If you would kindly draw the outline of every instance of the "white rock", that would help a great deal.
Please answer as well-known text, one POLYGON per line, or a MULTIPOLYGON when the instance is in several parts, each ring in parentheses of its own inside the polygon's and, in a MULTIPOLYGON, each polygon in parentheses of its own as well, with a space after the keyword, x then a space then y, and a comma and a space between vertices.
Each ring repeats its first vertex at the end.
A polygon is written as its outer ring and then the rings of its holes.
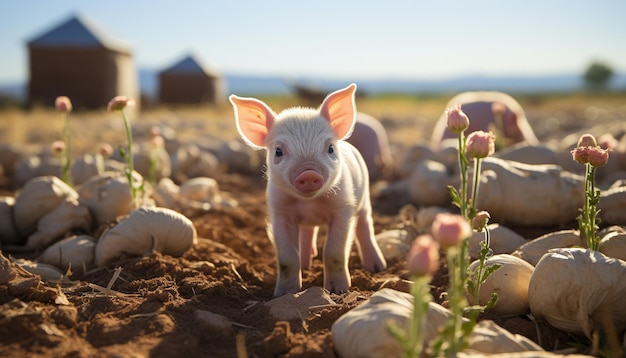
POLYGON ((445 165, 436 161, 426 160, 416 166, 408 179, 409 191, 409 195, 413 204, 426 206, 433 205, 443 206, 451 204, 451 199, 448 186, 453 184, 455 179, 450 176, 445 165))
MULTIPOLYGON (((413 298, 410 294, 390 289, 384 288, 371 296, 369 300, 340 317, 331 327, 332 336, 336 351, 342 357, 399 357, 403 355, 403 350, 398 340, 389 333, 388 326, 393 324, 406 331, 413 308, 413 298)), ((424 328, 424 342, 428 342, 436 336, 440 327, 444 325, 450 313, 445 308, 431 302, 426 317, 426 322, 424 328)))
POLYGON ((89 211, 86 206, 79 205, 76 199, 69 199, 61 202, 61 203, 38 220, 37 225, 37 230, 27 238, 26 246, 34 248, 44 248, 52 244, 62 238, 64 234, 75 230, 83 232, 90 231, 92 224, 92 219, 89 211))
POLYGON ((179 213, 169 209, 152 207, 142 207, 134 211, 112 228, 104 232, 97 242, 95 253, 95 262, 99 267, 124 254, 143 255, 154 251, 173 256, 180 256, 197 242, 197 232, 191 220, 179 213))
MULTIPOLYGON (((490 247, 494 254, 509 254, 516 250, 516 249, 527 242, 523 237, 512 230, 496 223, 494 223, 487 226, 490 236, 490 247)), ((468 249, 471 259, 477 259, 481 248, 480 243, 485 240, 485 232, 473 232, 469 242, 469 247, 468 249)))
POLYGON ((13 210, 16 227, 21 236, 26 237, 36 231, 37 227, 37 222, 45 215, 54 209, 63 202, 67 200, 78 200, 78 195, 76 191, 57 177, 53 176, 44 176, 30 179, 16 194, 13 210))
POLYGON ((599 251, 608 256, 614 258, 620 259, 626 261, 626 232, 622 231, 615 231, 607 233, 601 240, 599 244, 599 251))
POLYGON ((583 177, 563 170, 557 165, 532 165, 488 157, 482 161, 481 179, 478 198, 476 202, 476 207, 489 212, 494 222, 517 225, 553 225, 570 222, 577 217, 584 201, 584 182, 583 177))
POLYGON ((626 187, 622 186, 616 187, 601 192, 601 196, 597 206, 600 211, 598 215, 604 224, 622 225, 626 225, 626 207, 626 187))
POLYGON ((295 294, 287 294, 273 299, 265 303, 265 306, 269 308, 269 313, 278 320, 284 320, 286 321, 295 319, 299 320, 303 320, 307 318, 311 307, 329 305, 334 305, 335 303, 330 297, 329 292, 318 286, 314 286, 295 294))
POLYGON ((512 255, 520 258, 535 266, 544 254, 546 254, 550 249, 561 248, 576 246, 582 247, 584 245, 577 230, 562 230, 560 231, 548 233, 524 244, 514 251, 512 255))
POLYGON ((43 263, 39 263, 24 259, 17 259, 13 261, 13 262, 25 270, 33 274, 40 276, 42 280, 46 281, 53 280, 59 280, 63 278, 64 272, 63 272, 55 266, 43 263))
POLYGON ((66 238, 48 247, 37 259, 36 261, 56 266, 65 272, 71 266, 74 272, 83 268, 90 269, 94 264, 94 252, 96 244, 96 239, 87 235, 79 235, 66 238))
MULTIPOLYGON (((407 293, 385 288, 372 295, 369 300, 340 317, 331 327, 331 331, 336 351, 342 357, 400 357, 404 354, 398 340, 389 333, 388 326, 393 324, 406 331, 413 308, 413 297, 407 293)), ((474 331, 470 337, 470 345, 468 349, 474 352, 479 352, 483 355, 496 353, 533 351, 539 354, 543 350, 535 343, 522 336, 512 334, 490 321, 484 321, 476 326, 474 331)), ((441 329, 449 318, 450 312, 438 304, 430 302, 424 325, 424 336, 425 348, 437 337, 441 329)))
POLYGON ((385 259, 388 260, 396 258, 405 258, 414 237, 409 237, 409 233, 404 229, 389 229, 381 232, 375 236, 375 238, 382 253, 385 259))
MULTIPOLYGON (((534 267, 522 259, 506 254, 500 254, 488 258, 485 264, 486 268, 497 264, 502 266, 491 274, 487 279, 480 287, 478 303, 471 293, 467 294, 468 301, 472 304, 487 305, 492 293, 496 293, 499 296, 495 306, 490 309, 497 313, 505 315, 522 315, 528 312, 529 308, 528 301, 528 289, 529 283, 534 267)), ((468 271, 473 272, 478 269, 480 263, 478 260, 471 263, 468 271)))
MULTIPOLYGON (((130 212, 132 200, 127 178, 124 173, 116 172, 107 172, 92 177, 77 188, 80 203, 88 208, 92 214, 96 225, 102 225, 113 221, 120 216, 126 215, 130 212)), ((141 177, 136 173, 136 182, 141 182, 141 177)))
POLYGON ((579 248, 563 248, 551 250, 537 263, 529 284, 529 303, 531 311, 536 319, 544 319, 554 327, 570 332, 583 333, 591 339, 592 330, 603 328, 602 319, 604 318, 612 320, 616 330, 620 332, 626 328, 626 262, 621 260, 608 257, 597 251, 579 248))

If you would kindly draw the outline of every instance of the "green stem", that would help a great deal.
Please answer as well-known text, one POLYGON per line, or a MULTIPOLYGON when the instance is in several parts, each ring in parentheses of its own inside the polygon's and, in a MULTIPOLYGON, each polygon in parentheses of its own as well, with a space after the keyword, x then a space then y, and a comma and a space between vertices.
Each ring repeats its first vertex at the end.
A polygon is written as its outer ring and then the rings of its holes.
POLYGON ((71 137, 69 129, 69 121, 67 112, 64 112, 64 127, 63 132, 65 144, 65 148, 64 152, 62 168, 62 180, 68 185, 72 186, 71 173, 70 174, 71 168, 71 137))
POLYGON ((473 185, 472 196, 473 196, 470 202, 471 207, 470 212, 470 216, 474 216, 476 212, 475 206, 476 208, 476 202, 478 198, 479 183, 480 179, 481 164, 481 159, 479 158, 474 158, 474 174, 473 185))
POLYGON ((467 160, 465 156, 465 138, 463 132, 458 134, 458 150, 459 164, 461 184, 461 201, 460 206, 461 214, 464 218, 468 218, 467 207, 468 209, 467 198, 467 160))
POLYGON ((481 248, 480 252, 479 261, 479 266, 477 272, 475 276, 473 298, 474 296, 475 304, 479 304, 480 287, 484 279, 483 276, 484 276, 485 264, 488 257, 488 251, 490 244, 490 233, 486 226, 483 230, 485 233, 484 249, 481 248))
POLYGON ((126 173, 133 203, 133 205, 136 205, 136 198, 137 192, 134 182, 133 171, 134 173, 134 162, 132 150, 132 132, 131 127, 123 109, 121 111, 124 122, 125 127, 127 136, 127 144, 126 157, 128 168, 126 173))
POLYGON ((463 317, 464 309, 467 304, 464 292, 465 279, 466 275, 463 271, 466 270, 466 261, 464 256, 466 252, 466 245, 462 243, 461 247, 452 247, 448 249, 447 256, 450 286, 449 289, 449 308, 451 312, 452 327, 447 332, 447 346, 445 350, 447 356, 455 356, 462 348, 465 340, 463 330, 463 317))
POLYGON ((413 315, 410 323, 408 345, 405 349, 406 356, 418 358, 421 354, 423 346, 423 330, 430 300, 429 284, 430 276, 421 276, 414 279, 411 291, 413 298, 413 315))

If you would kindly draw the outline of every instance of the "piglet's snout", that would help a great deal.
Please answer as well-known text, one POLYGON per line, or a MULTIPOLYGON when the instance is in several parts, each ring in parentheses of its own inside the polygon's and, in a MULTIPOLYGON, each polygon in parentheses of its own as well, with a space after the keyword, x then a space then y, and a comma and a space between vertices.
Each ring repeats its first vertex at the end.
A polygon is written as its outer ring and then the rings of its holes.
POLYGON ((305 170, 296 177, 294 181, 295 188, 299 191, 304 193, 308 193, 313 192, 318 190, 322 187, 324 183, 324 179, 317 171, 311 170, 305 170))

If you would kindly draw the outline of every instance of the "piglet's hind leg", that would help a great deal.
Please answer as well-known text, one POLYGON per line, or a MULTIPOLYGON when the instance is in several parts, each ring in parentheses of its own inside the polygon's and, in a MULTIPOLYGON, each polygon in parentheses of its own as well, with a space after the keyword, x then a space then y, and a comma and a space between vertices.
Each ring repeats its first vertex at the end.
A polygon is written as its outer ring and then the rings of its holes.
POLYGON ((387 265, 378 244, 375 239, 372 218, 367 212, 361 212, 358 216, 356 231, 358 252, 363 266, 367 270, 371 272, 378 272, 386 269, 387 265))

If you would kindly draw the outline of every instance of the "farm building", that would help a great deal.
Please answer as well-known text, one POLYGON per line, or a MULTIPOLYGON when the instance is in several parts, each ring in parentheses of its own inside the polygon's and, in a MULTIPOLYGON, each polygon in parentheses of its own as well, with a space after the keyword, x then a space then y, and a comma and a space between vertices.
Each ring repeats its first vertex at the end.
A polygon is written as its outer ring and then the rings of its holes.
POLYGON ((124 95, 131 98, 139 99, 138 77, 134 64, 131 50, 129 46, 111 38, 82 16, 76 15, 38 36, 28 42, 29 58, 29 68, 28 101, 30 106, 39 105, 53 105, 56 97, 62 95, 70 97, 75 108, 101 109, 106 107, 109 100, 118 95, 124 95))
POLYGON ((171 104, 198 104, 202 103, 219 104, 224 103, 225 94, 225 90, 222 77, 218 72, 203 65, 194 56, 189 55, 173 65, 159 73, 159 99, 160 103, 171 104))

